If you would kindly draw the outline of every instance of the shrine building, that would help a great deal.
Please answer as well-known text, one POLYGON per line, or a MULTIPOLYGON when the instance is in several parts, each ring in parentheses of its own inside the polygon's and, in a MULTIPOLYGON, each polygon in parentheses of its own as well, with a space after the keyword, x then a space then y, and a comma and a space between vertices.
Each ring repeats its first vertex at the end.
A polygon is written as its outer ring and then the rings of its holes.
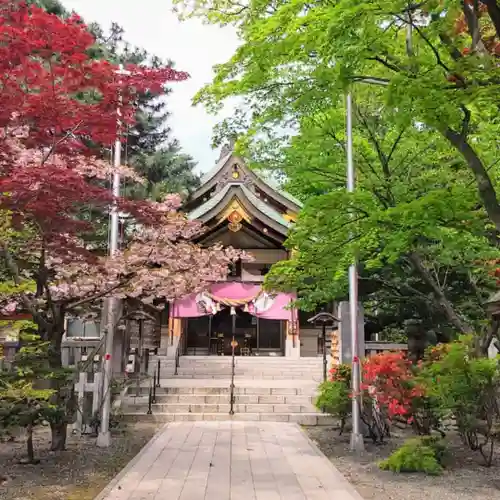
POLYGON ((237 342, 236 355, 300 357, 302 344, 302 356, 317 356, 317 332, 304 331, 306 338, 300 339, 299 311, 290 307, 295 298, 294 294, 282 293, 267 293, 261 288, 265 275, 273 264, 290 256, 284 245, 289 230, 295 220, 301 205, 297 199, 279 189, 274 182, 266 179, 248 168, 241 158, 237 157, 228 148, 224 148, 215 167, 202 178, 201 186, 185 205, 184 209, 190 219, 200 221, 208 229, 195 242, 202 245, 221 244, 244 250, 254 258, 251 262, 239 262, 234 265, 226 281, 215 283, 205 292, 187 297, 172 304, 169 309, 168 329, 162 329, 161 347, 180 345, 180 355, 227 355, 231 353, 231 344, 233 336, 237 342))

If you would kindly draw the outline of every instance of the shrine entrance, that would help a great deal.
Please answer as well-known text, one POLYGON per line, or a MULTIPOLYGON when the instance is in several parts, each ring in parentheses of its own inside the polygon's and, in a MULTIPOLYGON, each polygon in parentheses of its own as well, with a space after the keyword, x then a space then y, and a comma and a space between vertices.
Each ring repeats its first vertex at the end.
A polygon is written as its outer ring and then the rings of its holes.
POLYGON ((259 318, 246 312, 240 308, 234 308, 235 314, 231 314, 231 308, 227 307, 216 314, 197 318, 188 318, 187 323, 186 354, 195 355, 231 355, 231 343, 233 332, 238 345, 235 350, 235 355, 250 356, 282 356, 284 352, 285 338, 285 321, 259 318))

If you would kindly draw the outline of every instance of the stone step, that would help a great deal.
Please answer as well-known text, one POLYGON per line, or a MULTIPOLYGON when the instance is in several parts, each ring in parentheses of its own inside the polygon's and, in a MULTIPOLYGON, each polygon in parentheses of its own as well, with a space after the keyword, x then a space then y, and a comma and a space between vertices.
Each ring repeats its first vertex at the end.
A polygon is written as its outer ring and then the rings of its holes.
MULTIPOLYGON (((323 380, 320 375, 316 376, 299 376, 273 375, 238 375, 240 374, 234 376, 235 381, 249 380, 310 380, 319 383, 323 380)), ((231 376, 226 374, 211 374, 201 373, 199 374, 179 374, 173 377, 180 379, 195 379, 230 380, 231 376)), ((162 380, 168 380, 167 378, 162 380)))
MULTIPOLYGON (((253 395, 264 396, 270 395, 285 396, 302 396, 300 395, 312 396, 316 394, 317 389, 315 386, 307 387, 240 387, 236 386, 234 390, 235 394, 253 395)), ((183 395, 189 394, 208 395, 230 394, 230 390, 229 386, 216 387, 190 386, 184 387, 156 387, 156 395, 158 396, 170 394, 183 395)), ((144 386, 139 389, 140 395, 147 395, 150 387, 144 386)), ((128 396, 135 395, 135 387, 131 387, 128 392, 128 396)))
POLYGON ((300 413, 288 414, 266 413, 236 413, 232 415, 221 413, 155 413, 149 414, 129 412, 123 412, 123 419, 127 422, 157 422, 161 423, 165 422, 182 421, 257 421, 290 422, 308 426, 334 426, 338 425, 338 420, 326 414, 316 413, 300 413))
MULTIPOLYGON (((159 403, 152 404, 152 409, 153 413, 188 413, 209 414, 218 413, 229 414, 230 408, 229 400, 224 404, 157 404, 159 403)), ((314 413, 315 409, 311 404, 307 405, 265 404, 234 404, 234 413, 259 413, 274 414, 272 413, 285 414, 314 413)), ((148 410, 148 404, 139 404, 141 405, 127 406, 123 407, 123 412, 134 412, 146 414, 148 410)))
MULTIPOLYGON (((320 364, 322 360, 322 356, 310 358, 304 358, 294 359, 283 357, 249 356, 235 356, 235 364, 264 364, 269 365, 273 364, 278 365, 313 365, 320 364)), ((233 356, 214 356, 181 356, 179 360, 181 364, 209 364, 226 363, 231 362, 233 356)), ((169 356, 153 356, 149 359, 155 361, 160 360, 161 363, 170 363, 174 361, 174 358, 169 356)))
MULTIPOLYGON (((258 366, 236 365, 235 368, 235 372, 244 373, 254 373, 258 374, 271 373, 279 373, 288 374, 296 372, 305 373, 322 373, 322 366, 264 366, 260 365, 258 366)), ((230 364, 227 365, 211 365, 207 366, 201 365, 191 365, 187 366, 181 365, 178 368, 178 373, 231 373, 232 369, 230 364)), ((173 363, 171 366, 160 366, 160 371, 172 372, 176 369, 173 363)), ((149 364, 149 371, 153 371, 157 369, 157 364, 149 364)))
MULTIPOLYGON (((240 357, 236 356, 234 359, 236 364, 249 366, 250 365, 260 365, 273 366, 283 365, 310 366, 322 363, 322 358, 307 358, 311 361, 303 361, 286 358, 266 358, 251 356, 240 357)), ((232 356, 213 356, 202 358, 194 357, 190 359, 183 357, 178 358, 181 365, 207 365, 212 364, 212 365, 232 363, 232 356)), ((161 363, 169 363, 176 360, 173 358, 149 358, 156 360, 154 361, 160 360, 161 363)))
MULTIPOLYGON (((315 396, 305 395, 263 395, 241 394, 235 394, 235 403, 240 404, 269 404, 276 405, 280 404, 289 405, 302 405, 313 404, 315 400, 315 396)), ((230 396, 229 392, 222 394, 214 394, 210 395, 204 394, 156 394, 156 403, 161 404, 182 404, 189 405, 212 404, 227 404, 230 396)), ((124 399, 124 403, 128 405, 143 404, 148 404, 148 395, 138 396, 128 396, 124 399)))
MULTIPOLYGON (((322 373, 322 367, 267 367, 259 366, 257 367, 235 366, 235 373, 247 374, 292 374, 297 373, 303 375, 310 373, 322 373)), ((197 373, 201 372, 206 373, 229 373, 233 372, 231 366, 224 366, 216 367, 218 366, 200 367, 188 367, 180 366, 178 369, 178 373, 197 373)))

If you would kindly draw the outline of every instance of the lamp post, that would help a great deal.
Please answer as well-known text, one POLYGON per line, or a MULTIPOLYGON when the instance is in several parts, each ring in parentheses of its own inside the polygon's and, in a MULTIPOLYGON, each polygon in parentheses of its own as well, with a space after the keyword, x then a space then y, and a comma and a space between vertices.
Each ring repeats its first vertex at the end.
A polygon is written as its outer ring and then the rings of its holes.
POLYGON ((234 416, 234 402, 235 398, 234 393, 235 386, 234 382, 235 372, 235 349, 238 344, 235 338, 236 328, 236 311, 234 307, 231 307, 232 330, 231 351, 232 360, 231 361, 231 373, 230 396, 230 409, 229 414, 234 416))
POLYGON ((323 363, 323 382, 326 382, 327 378, 327 352, 326 331, 326 327, 329 322, 332 326, 339 321, 336 317, 329 313, 325 312, 321 312, 309 319, 308 322, 313 324, 317 323, 321 323, 322 327, 322 333, 323 347, 322 351, 323 363))
MULTIPOLYGON (((107 321, 105 335, 105 352, 103 368, 103 399, 101 423, 96 445, 100 447, 109 447, 111 442, 111 438, 109 430, 109 424, 111 409, 112 354, 114 342, 115 317, 118 300, 112 296, 107 299, 107 321)), ((120 95, 117 111, 117 133, 114 148, 114 168, 112 185, 113 203, 111 207, 110 224, 109 255, 112 259, 118 250, 119 228, 119 214, 116 200, 120 194, 120 179, 119 168, 121 164, 121 143, 120 139, 121 127, 121 97, 120 95)), ((123 65, 120 65, 119 69, 116 73, 121 76, 124 75, 131 75, 129 71, 124 70, 123 65)))

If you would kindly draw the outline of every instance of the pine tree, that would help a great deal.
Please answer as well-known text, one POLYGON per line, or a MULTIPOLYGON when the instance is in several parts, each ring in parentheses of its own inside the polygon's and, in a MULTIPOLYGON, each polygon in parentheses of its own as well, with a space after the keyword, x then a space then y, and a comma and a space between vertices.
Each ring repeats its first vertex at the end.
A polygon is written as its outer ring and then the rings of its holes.
POLYGON ((0 325, 7 325, 12 331, 17 331, 22 346, 15 357, 12 368, 0 372, 0 428, 7 429, 23 428, 26 432, 27 459, 21 462, 33 464, 37 462, 34 455, 33 436, 34 428, 61 410, 50 401, 55 391, 45 387, 44 380, 59 378, 66 378, 72 375, 70 371, 62 369, 57 373, 49 367, 47 360, 48 356, 49 342, 40 342, 40 338, 36 333, 37 327, 34 323, 27 321, 19 321, 11 322, 1 321, 0 325))
MULTIPOLYGON (((199 184, 199 176, 192 171, 197 164, 191 156, 183 153, 178 140, 172 137, 172 130, 167 124, 170 115, 165 98, 171 93, 171 89, 165 88, 161 97, 151 92, 147 92, 138 96, 136 118, 135 123, 126 131, 127 138, 122 151, 122 158, 133 167, 146 179, 146 186, 141 188, 127 188, 127 192, 136 199, 152 199, 157 201, 166 194, 177 192, 188 196, 199 184)), ((108 35, 97 25, 93 25, 92 30, 98 41, 100 56, 116 64, 129 64, 146 65, 152 68, 164 67, 165 63, 159 58, 138 47, 132 47, 123 39, 124 31, 118 24, 113 23, 108 35)), ((167 65, 173 67, 173 61, 167 61, 167 65)))

